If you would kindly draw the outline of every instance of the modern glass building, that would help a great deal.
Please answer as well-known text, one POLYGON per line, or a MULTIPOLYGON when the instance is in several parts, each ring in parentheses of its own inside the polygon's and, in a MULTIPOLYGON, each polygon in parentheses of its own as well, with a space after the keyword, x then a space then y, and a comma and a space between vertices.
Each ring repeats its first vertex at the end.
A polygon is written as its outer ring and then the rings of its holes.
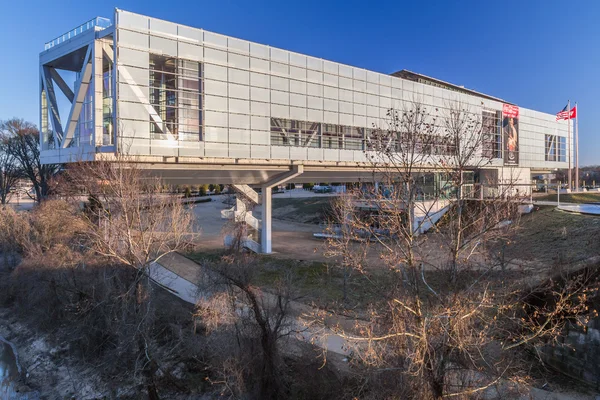
POLYGON ((176 183, 214 182, 268 186, 289 179, 299 182, 352 181, 370 178, 366 153, 375 127, 382 126, 390 109, 407 109, 416 101, 431 110, 444 110, 452 103, 459 103, 480 116, 487 140, 482 149, 482 156, 491 160, 486 170, 500 180, 507 170, 522 183, 529 183, 531 175, 568 167, 567 121, 556 122, 553 115, 523 108, 498 98, 405 70, 388 75, 288 51, 117 9, 112 20, 96 18, 47 43, 40 57, 40 101, 41 155, 44 163, 60 163, 113 157, 117 152, 133 155, 148 168, 176 183), (61 116, 60 97, 68 106, 61 116))

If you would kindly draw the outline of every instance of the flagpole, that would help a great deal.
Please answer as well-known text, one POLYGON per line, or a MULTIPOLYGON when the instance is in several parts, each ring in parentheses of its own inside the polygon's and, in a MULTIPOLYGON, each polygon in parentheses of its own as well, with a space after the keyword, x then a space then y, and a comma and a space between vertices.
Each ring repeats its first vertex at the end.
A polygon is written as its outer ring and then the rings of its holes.
POLYGON ((571 157, 572 148, 571 145, 570 122, 570 100, 568 100, 567 110, 568 132, 568 138, 567 136, 568 142, 568 186, 569 190, 572 190, 572 178, 571 157))
POLYGON ((576 180, 576 186, 578 192, 580 187, 579 179, 580 181, 579 170, 579 138, 578 133, 579 135, 578 124, 579 114, 578 105, 576 101, 575 106, 576 113, 575 118, 576 122, 575 129, 575 140, 576 146, 575 144, 576 170, 575 174, 576 180))

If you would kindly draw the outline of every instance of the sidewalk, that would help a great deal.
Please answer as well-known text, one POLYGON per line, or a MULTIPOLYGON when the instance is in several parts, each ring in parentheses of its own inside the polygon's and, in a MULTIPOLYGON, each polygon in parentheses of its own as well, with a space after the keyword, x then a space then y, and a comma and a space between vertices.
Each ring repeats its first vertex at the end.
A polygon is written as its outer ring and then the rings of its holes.
MULTIPOLYGON (((159 284, 176 296, 189 303, 195 305, 198 300, 213 294, 201 289, 195 282, 201 282, 201 266, 195 262, 177 253, 172 253, 160 258, 158 262, 153 262, 150 267, 150 277, 159 284)), ((307 305, 296 301, 290 301, 290 316, 292 320, 288 329, 296 332, 295 338, 315 345, 327 351, 346 356, 350 354, 349 346, 345 339, 331 331, 327 326, 332 326, 338 325, 343 326, 345 330, 351 329, 356 325, 357 321, 345 319, 329 314, 323 322, 326 326, 311 326, 310 321, 304 318, 314 316, 318 311, 307 305)), ((276 296, 261 290, 261 295, 265 304, 276 304, 276 296)))

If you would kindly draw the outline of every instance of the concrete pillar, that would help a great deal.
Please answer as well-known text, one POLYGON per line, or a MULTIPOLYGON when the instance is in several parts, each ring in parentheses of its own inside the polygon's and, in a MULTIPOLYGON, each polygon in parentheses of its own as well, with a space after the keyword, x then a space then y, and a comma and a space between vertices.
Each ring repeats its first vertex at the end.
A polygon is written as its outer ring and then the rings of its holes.
POLYGON ((271 186, 262 186, 262 215, 261 238, 261 253, 268 254, 272 252, 272 246, 271 248, 272 240, 272 198, 271 193, 272 191, 271 186))

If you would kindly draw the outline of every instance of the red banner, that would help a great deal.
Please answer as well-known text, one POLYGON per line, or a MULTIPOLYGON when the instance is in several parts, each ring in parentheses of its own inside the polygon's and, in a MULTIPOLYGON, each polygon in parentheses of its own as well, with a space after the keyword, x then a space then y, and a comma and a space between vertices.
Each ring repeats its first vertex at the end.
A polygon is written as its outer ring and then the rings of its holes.
POLYGON ((515 105, 505 104, 503 104, 503 116, 505 117, 514 118, 518 118, 519 116, 519 107, 515 105))

